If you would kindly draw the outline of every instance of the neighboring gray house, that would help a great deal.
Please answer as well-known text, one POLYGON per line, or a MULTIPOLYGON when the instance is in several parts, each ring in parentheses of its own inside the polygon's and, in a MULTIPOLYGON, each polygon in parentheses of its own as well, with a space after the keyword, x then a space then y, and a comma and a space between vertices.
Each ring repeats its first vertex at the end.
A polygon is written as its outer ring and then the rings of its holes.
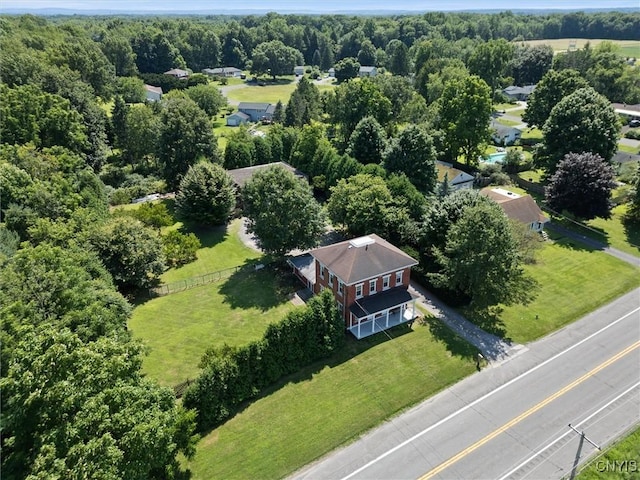
POLYGON ((203 73, 209 76, 228 77, 240 77, 243 71, 235 67, 220 67, 218 68, 206 68, 202 70, 202 74, 203 73))
POLYGON ((510 86, 504 89, 503 90, 504 95, 508 97, 511 100, 522 101, 526 101, 531 94, 535 90, 535 85, 529 85, 522 87, 514 86, 510 86))
POLYGON ((189 72, 181 69, 172 69, 163 73, 166 75, 169 75, 179 79, 185 79, 189 76, 189 72))
POLYGON ((250 119, 249 115, 242 112, 236 112, 226 117, 226 126, 238 126, 242 124, 247 123, 250 119))
POLYGON ((294 74, 297 76, 304 75, 305 71, 305 67, 303 66, 295 66, 294 69, 294 74))
POLYGON ((162 89, 161 87, 157 87, 146 84, 145 85, 146 100, 151 102, 160 101, 162 97, 163 93, 162 89))
POLYGON ((271 120, 275 111, 275 106, 269 103, 245 102, 240 102, 238 107, 238 111, 243 113, 247 115, 252 122, 257 122, 263 120, 271 120))
POLYGON ((245 185, 247 181, 251 179, 254 174, 258 171, 266 169, 273 166, 278 165, 289 171, 302 180, 308 183, 308 178, 304 173, 285 162, 273 162, 273 163, 257 165, 242 168, 227 170, 228 174, 230 175, 236 186, 240 189, 245 185))
POLYGON ((521 138, 522 131, 518 128, 511 126, 507 126, 500 123, 492 119, 491 125, 492 133, 492 140, 498 145, 512 145, 517 140, 521 138))
POLYGON ((375 66, 361 66, 359 70, 359 77, 375 77, 377 74, 377 70, 375 66))

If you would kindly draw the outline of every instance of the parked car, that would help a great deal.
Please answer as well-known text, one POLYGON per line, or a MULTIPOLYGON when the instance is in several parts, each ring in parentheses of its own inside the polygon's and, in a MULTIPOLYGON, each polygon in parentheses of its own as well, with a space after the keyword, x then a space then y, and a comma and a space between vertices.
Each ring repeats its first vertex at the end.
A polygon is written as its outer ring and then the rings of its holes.
POLYGON ((634 119, 629 122, 629 127, 633 128, 640 127, 640 120, 638 119, 634 119))

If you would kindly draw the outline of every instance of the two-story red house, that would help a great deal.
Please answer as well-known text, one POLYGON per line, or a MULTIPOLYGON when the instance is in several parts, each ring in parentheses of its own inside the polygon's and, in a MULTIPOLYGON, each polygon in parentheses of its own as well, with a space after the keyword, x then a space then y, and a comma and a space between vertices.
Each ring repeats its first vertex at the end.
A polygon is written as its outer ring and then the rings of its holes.
POLYGON ((408 291, 411 267, 419 263, 390 243, 375 234, 369 235, 319 248, 290 260, 296 274, 315 294, 327 288, 331 289, 345 320, 346 329, 359 339, 411 320, 415 318, 415 299, 408 291))

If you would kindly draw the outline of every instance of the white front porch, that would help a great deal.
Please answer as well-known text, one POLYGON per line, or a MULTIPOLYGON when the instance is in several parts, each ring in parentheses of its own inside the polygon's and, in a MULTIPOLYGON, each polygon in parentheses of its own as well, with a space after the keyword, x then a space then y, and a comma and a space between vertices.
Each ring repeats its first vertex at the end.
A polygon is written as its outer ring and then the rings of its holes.
POLYGON ((349 326, 348 331, 358 339, 362 339, 393 327, 414 320, 417 316, 415 306, 416 299, 411 297, 410 300, 399 304, 395 304, 367 315, 367 310, 360 305, 356 308, 352 308, 349 314, 349 326))

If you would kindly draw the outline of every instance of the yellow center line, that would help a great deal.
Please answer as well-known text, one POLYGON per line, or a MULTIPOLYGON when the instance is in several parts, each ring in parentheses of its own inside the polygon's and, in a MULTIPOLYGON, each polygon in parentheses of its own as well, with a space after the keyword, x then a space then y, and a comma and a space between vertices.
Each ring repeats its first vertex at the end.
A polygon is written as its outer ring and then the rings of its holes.
POLYGON ((640 346, 640 341, 638 341, 617 354, 574 381, 540 402, 526 411, 457 454, 433 469, 422 476, 419 480, 425 480, 430 479, 469 454, 504 432, 539 410, 551 402, 569 391, 634 350, 640 346))

